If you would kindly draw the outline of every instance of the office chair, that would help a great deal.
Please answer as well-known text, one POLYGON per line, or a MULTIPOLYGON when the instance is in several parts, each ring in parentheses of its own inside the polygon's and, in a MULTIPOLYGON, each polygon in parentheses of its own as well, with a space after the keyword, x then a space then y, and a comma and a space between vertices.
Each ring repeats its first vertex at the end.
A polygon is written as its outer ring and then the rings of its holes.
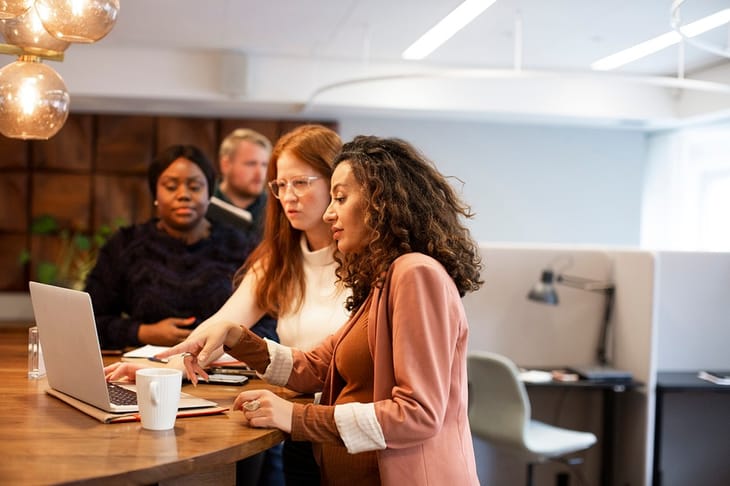
POLYGON ((524 383, 519 378, 519 370, 513 362, 505 357, 494 353, 479 351, 469 355, 467 359, 469 386, 469 410, 468 414, 472 434, 498 447, 503 447, 527 456, 527 485, 531 486, 533 479, 533 468, 536 463, 566 459, 567 455, 589 448, 596 442, 596 435, 553 426, 531 419, 531 407, 524 383))

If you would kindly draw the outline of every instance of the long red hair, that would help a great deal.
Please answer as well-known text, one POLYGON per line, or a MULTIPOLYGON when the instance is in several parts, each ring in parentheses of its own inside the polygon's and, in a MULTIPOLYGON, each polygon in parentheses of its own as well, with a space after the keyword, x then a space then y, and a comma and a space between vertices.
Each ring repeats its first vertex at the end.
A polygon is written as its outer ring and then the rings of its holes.
MULTIPOLYGON (((255 290, 255 295, 258 305, 268 314, 275 317, 296 311, 301 306, 305 291, 303 267, 303 258, 300 246, 302 231, 296 229, 291 226, 279 201, 270 195, 267 201, 263 240, 249 256, 234 277, 234 284, 238 285, 246 272, 252 269, 258 273, 258 286, 255 290)), ((267 171, 267 182, 278 178, 277 161, 284 152, 288 152, 310 166, 325 179, 329 186, 333 168, 333 162, 342 145, 341 139, 335 131, 320 125, 302 125, 283 135, 277 142, 272 151, 267 171)))

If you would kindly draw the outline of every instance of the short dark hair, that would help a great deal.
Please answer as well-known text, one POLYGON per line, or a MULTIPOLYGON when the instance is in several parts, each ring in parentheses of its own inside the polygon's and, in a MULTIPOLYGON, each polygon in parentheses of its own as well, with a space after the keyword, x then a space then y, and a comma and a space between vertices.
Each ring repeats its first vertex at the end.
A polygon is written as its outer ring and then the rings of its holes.
POLYGON ((202 171, 208 183, 208 194, 210 198, 214 190, 217 175, 214 166, 202 151, 202 150, 192 145, 172 145, 163 150, 150 164, 148 168, 148 183, 153 198, 156 198, 156 193, 157 183, 162 173, 176 160, 180 158, 185 158, 196 164, 202 171))

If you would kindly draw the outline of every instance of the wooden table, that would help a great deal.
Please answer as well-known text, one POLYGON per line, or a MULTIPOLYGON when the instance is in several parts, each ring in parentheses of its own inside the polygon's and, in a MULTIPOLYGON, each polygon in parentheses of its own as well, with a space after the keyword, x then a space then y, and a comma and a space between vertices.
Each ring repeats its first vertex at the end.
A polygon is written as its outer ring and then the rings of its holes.
MULTIPOLYGON (((172 431, 146 431, 138 423, 104 424, 45 393, 47 380, 29 380, 27 376, 27 328, 0 328, 0 403, 3 413, 0 423, 0 481, 4 484, 52 484, 74 482, 89 484, 139 484, 164 483, 168 480, 175 480, 175 484, 231 483, 235 477, 235 461, 258 453, 282 441, 285 435, 279 430, 249 428, 238 411, 214 416, 180 418, 172 431)), ((243 389, 266 388, 288 398, 295 396, 291 391, 254 379, 242 387, 213 385, 184 386, 184 391, 211 399, 226 407, 231 405, 236 395, 243 389)), ((73 343, 69 343, 69 351, 73 353, 73 343)))

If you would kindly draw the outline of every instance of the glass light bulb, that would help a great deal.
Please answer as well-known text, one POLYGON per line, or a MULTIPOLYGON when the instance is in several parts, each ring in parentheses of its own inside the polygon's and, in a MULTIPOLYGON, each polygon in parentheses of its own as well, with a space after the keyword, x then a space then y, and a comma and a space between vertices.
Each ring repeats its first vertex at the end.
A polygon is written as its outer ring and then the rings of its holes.
POLYGON ((33 4, 35 0, 0 0, 0 19, 10 19, 22 14, 30 8, 33 4))
POLYGON ((60 40, 49 34, 42 23, 35 6, 33 6, 23 14, 14 18, 0 21, 0 31, 8 43, 23 48, 34 48, 59 52, 65 51, 71 43, 60 40))
POLYGON ((36 0, 35 5, 45 28, 56 38, 71 42, 86 43, 92 43, 98 41, 110 32, 114 25, 120 8, 119 0, 36 0))
POLYGON ((66 121, 69 112, 70 98, 63 80, 55 70, 41 63, 39 58, 31 56, 23 56, 18 60, 3 67, 0 71, 0 133, 10 138, 31 139, 48 139, 57 133, 66 121))

